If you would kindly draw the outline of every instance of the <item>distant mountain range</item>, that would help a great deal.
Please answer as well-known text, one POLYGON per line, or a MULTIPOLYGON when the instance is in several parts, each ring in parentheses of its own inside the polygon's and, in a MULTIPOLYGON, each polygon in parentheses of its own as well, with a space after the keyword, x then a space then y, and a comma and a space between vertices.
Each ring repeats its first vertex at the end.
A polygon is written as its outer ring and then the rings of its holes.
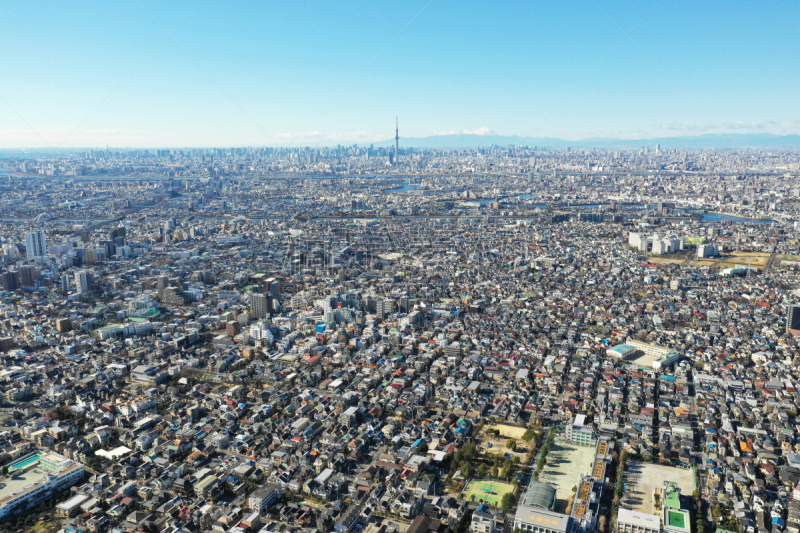
MULTIPOLYGON (((504 146, 515 144, 551 148, 632 148, 648 146, 653 147, 658 144, 665 148, 741 148, 745 147, 764 148, 800 148, 800 135, 748 134, 706 134, 693 136, 665 137, 645 139, 635 139, 591 138, 579 140, 566 140, 558 138, 463 134, 440 135, 418 138, 400 138, 401 146, 419 148, 468 148, 487 147, 493 145, 504 146)), ((377 146, 394 146, 394 139, 370 144, 377 146)))

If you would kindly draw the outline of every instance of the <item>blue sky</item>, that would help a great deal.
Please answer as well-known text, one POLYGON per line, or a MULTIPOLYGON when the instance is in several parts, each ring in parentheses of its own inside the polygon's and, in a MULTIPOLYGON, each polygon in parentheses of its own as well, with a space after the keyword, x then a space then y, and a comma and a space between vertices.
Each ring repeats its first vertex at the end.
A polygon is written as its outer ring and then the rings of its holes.
POLYGON ((674 0, 519 2, 421 0, 393 1, 248 2, 123 0, 88 2, 19 2, 5 12, 0 41, 3 58, 0 84, 0 147, 51 146, 204 146, 352 144, 392 138, 395 115, 400 117, 401 137, 420 137, 446 132, 468 132, 576 139, 595 137, 639 138, 723 132, 800 133, 800 72, 795 58, 800 45, 800 2, 678 1, 674 0))

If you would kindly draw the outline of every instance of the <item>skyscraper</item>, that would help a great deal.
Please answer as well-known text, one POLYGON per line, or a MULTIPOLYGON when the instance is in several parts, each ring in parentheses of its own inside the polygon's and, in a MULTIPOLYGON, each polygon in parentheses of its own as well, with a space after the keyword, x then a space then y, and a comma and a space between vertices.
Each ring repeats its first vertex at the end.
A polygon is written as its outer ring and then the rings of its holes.
POLYGON ((28 259, 33 259, 38 257, 42 257, 46 255, 46 242, 44 230, 39 230, 25 233, 26 246, 28 259))
POLYGON ((394 162, 395 166, 399 166, 399 122, 397 116, 396 119, 396 135, 395 139, 396 141, 394 162))
POLYGON ((800 305, 787 305, 787 318, 786 327, 787 331, 791 329, 794 330, 800 330, 800 305))

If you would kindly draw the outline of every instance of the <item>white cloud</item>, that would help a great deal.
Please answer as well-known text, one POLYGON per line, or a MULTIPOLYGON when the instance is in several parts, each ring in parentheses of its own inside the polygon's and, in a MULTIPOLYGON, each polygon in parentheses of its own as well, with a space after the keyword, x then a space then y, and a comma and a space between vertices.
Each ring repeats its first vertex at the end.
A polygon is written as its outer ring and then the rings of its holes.
POLYGON ((489 134, 494 132, 489 128, 487 127, 482 127, 474 130, 464 130, 463 134, 481 135, 481 136, 489 134))
POLYGON ((778 121, 771 120, 767 121, 726 121, 703 123, 672 123, 660 125, 659 129, 666 132, 682 134, 727 133, 757 133, 790 134, 800 132, 800 121, 778 121))
POLYGON ((458 130, 454 129, 443 131, 434 132, 433 135, 437 136, 456 135, 461 134, 478 135, 482 136, 496 133, 488 127, 481 127, 473 130, 463 129, 465 130, 458 130))

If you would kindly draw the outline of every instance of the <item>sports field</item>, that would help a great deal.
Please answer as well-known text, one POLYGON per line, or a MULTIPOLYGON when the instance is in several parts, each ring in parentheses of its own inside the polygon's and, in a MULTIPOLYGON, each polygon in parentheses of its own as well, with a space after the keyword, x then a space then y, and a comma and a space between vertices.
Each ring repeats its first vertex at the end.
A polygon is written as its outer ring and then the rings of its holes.
POLYGON ((472 480, 465 488, 461 496, 471 502, 473 494, 475 496, 474 501, 479 502, 483 502, 496 507, 500 507, 502 496, 507 493, 514 491, 514 485, 506 483, 495 481, 472 480))
POLYGON ((624 473, 623 482, 625 486, 622 501, 622 506, 635 511, 647 513, 656 513, 653 497, 654 489, 662 489, 664 481, 673 481, 678 485, 683 495, 691 495, 695 488, 693 471, 689 469, 639 462, 629 462, 624 473))

